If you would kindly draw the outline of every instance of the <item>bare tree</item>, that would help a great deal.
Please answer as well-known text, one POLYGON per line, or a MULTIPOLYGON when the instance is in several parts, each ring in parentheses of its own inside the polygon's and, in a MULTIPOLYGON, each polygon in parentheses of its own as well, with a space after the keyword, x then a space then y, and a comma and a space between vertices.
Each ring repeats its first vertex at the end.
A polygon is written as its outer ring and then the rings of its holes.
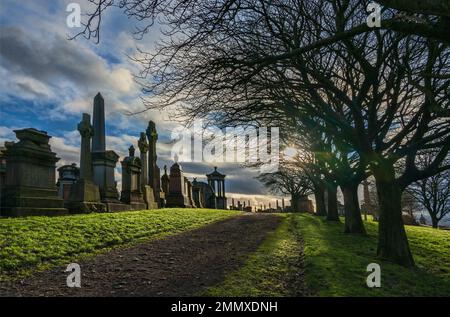
MULTIPOLYGON (((408 187, 409 191, 424 209, 425 207, 431 218, 433 228, 437 228, 439 223, 446 215, 450 215, 450 186, 449 182, 450 178, 450 170, 446 170, 442 172, 427 178, 420 180, 408 187)), ((430 153, 423 154, 420 161, 422 165, 426 165, 430 164, 430 153)))
MULTIPOLYGON (((450 149, 449 100, 449 51, 447 41, 440 39, 436 28, 447 16, 430 17, 432 23, 422 23, 422 28, 407 21, 402 31, 393 27, 398 21, 383 20, 383 29, 368 30, 366 25, 365 1, 328 0, 294 1, 210 1, 159 2, 147 12, 142 1, 122 1, 123 6, 131 14, 144 10, 138 17, 151 20, 157 15, 162 15, 163 32, 166 38, 155 50, 136 59, 144 66, 141 77, 145 93, 157 98, 147 99, 147 107, 164 107, 184 101, 179 113, 192 118, 202 116, 221 123, 300 122, 318 127, 325 134, 342 143, 347 155, 357 155, 360 167, 366 172, 369 168, 376 180, 380 212, 378 255, 406 266, 414 265, 401 217, 401 193, 410 184, 450 168, 441 164, 450 149), (436 154, 431 164, 423 170, 416 165, 417 156, 425 149, 434 149, 436 154), (395 163, 400 160, 405 160, 403 171, 395 171, 395 163), (417 32, 405 32, 411 24, 417 32), (426 31, 427 25, 434 29, 426 31)), ((396 14, 395 10, 385 10, 385 15, 396 14)), ((356 182, 353 178, 349 188, 356 182)))
MULTIPOLYGON (((173 25, 180 29, 190 20, 200 22, 199 29, 206 26, 205 31, 214 32, 210 25, 225 25, 228 21, 228 17, 236 15, 240 11, 244 11, 260 1, 225 0, 216 1, 208 6, 206 0, 189 0, 183 1, 165 0, 86 0, 91 4, 83 30, 72 37, 73 38, 82 35, 88 39, 93 38, 98 42, 100 38, 100 33, 102 17, 107 9, 114 7, 121 9, 129 18, 133 18, 142 23, 141 27, 137 28, 135 34, 142 38, 160 17, 159 23, 173 25), (205 8, 209 8, 205 15, 205 8)), ((447 0, 380 0, 377 2, 384 6, 384 13, 381 28, 407 34, 416 35, 437 40, 449 44, 450 34, 450 7, 447 0)), ((338 33, 332 34, 306 46, 302 46, 286 55, 274 55, 266 57, 272 59, 282 59, 297 54, 302 54, 310 50, 329 45, 354 36, 372 31, 363 20, 362 23, 338 33)), ((369 1, 359 1, 362 7, 366 8, 369 1)), ((198 32, 195 36, 202 37, 202 32, 198 32)), ((175 28, 171 27, 172 33, 175 28)))
POLYGON ((309 178, 303 173, 297 169, 285 165, 279 169, 279 171, 272 173, 265 173, 258 176, 258 179, 274 193, 279 194, 290 195, 292 200, 292 206, 297 206, 301 198, 306 197, 312 193, 313 186, 309 178))

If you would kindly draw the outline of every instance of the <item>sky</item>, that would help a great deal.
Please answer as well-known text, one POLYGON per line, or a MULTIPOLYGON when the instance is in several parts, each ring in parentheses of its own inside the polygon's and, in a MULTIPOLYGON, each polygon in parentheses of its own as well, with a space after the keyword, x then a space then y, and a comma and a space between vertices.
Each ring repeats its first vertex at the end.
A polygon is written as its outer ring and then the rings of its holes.
MULTIPOLYGON (((51 148, 61 159, 56 165, 79 163, 79 151, 80 137, 76 127, 84 111, 92 115, 93 97, 100 91, 105 100, 107 148, 120 155, 120 160, 127 155, 129 146, 133 144, 139 156, 137 142, 140 132, 145 131, 149 120, 155 120, 160 139, 157 145, 159 167, 173 164, 170 153, 171 145, 170 134, 177 124, 170 120, 170 112, 149 111, 131 116, 127 112, 137 112, 144 109, 138 84, 134 83, 133 76, 140 68, 127 57, 136 53, 138 47, 149 51, 161 35, 157 27, 153 28, 143 40, 135 40, 132 35, 135 22, 126 18, 119 9, 111 10, 103 17, 101 40, 99 44, 81 37, 74 40, 67 39, 81 29, 70 29, 66 23, 67 15, 66 8, 69 3, 78 1, 60 0, 19 1, 11 0, 1 0, 0 8, 0 147, 6 141, 16 141, 13 129, 32 128, 46 131, 51 137, 51 148)), ((181 163, 187 177, 205 181, 205 174, 211 172, 216 164, 221 173, 226 174, 226 185, 227 197, 248 201, 253 205, 274 203, 277 197, 270 194, 255 178, 259 172, 231 163, 181 163)), ((116 171, 116 180, 121 187, 121 170, 119 162, 116 171)), ((85 7, 87 0, 78 0, 81 7, 85 7)))

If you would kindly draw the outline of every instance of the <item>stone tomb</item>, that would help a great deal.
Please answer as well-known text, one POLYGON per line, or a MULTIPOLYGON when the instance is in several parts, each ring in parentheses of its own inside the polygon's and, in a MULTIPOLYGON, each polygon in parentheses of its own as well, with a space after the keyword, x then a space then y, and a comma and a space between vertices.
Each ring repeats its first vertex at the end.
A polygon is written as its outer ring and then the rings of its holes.
POLYGON ((5 142, 6 149, 3 154, 6 165, 6 173, 3 187, 1 208, 0 215, 5 216, 54 215, 67 213, 67 209, 64 206, 64 201, 59 197, 55 183, 55 163, 60 160, 52 150, 49 144, 50 137, 46 132, 37 130, 32 128, 14 130, 19 142, 5 142))
POLYGON ((71 187, 79 178, 80 171, 74 162, 73 164, 69 165, 64 165, 58 168, 57 170, 59 174, 57 185, 59 196, 65 201, 67 201, 70 195, 71 187))
POLYGON ((194 178, 192 184, 192 192, 193 200, 197 208, 204 208, 205 204, 203 190, 203 188, 199 183, 196 178, 194 178))
POLYGON ((167 203, 167 207, 171 208, 176 207, 191 207, 189 197, 186 188, 185 183, 185 179, 180 165, 176 162, 171 166, 170 171, 169 194, 166 198, 167 203))
POLYGON ((132 145, 129 149, 129 156, 125 158, 121 163, 122 167, 122 183, 121 200, 123 203, 131 205, 131 208, 135 210, 146 209, 147 206, 143 198, 141 187, 141 183, 140 179, 141 175, 141 160, 135 156, 135 150, 132 145))

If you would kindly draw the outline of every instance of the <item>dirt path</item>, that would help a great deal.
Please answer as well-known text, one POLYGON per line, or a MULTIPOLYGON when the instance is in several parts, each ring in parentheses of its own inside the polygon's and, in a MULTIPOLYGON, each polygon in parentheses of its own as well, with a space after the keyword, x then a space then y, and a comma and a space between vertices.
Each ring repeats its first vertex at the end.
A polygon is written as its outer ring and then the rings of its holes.
POLYGON ((81 288, 69 288, 65 285, 68 273, 64 272, 65 267, 60 267, 37 274, 26 280, 8 285, 0 285, 0 296, 191 296, 204 289, 222 281, 226 273, 236 269, 243 264, 248 254, 256 250, 268 233, 276 228, 282 219, 276 215, 264 214, 248 214, 218 222, 204 227, 165 238, 148 242, 126 249, 118 249, 79 263, 81 267, 81 288))

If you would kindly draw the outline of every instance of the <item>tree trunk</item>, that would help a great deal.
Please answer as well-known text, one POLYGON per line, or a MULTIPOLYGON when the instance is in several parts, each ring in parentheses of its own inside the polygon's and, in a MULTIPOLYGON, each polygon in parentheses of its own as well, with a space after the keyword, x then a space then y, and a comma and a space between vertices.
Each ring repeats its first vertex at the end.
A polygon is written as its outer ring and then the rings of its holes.
POLYGON ((379 224, 378 247, 378 256, 407 267, 414 267, 414 261, 409 246, 402 218, 401 203, 402 190, 395 180, 395 171, 392 163, 382 161, 373 170, 378 194, 379 204, 379 224))
POLYGON ((339 221, 338 207, 337 198, 337 186, 332 183, 327 185, 327 202, 328 206, 327 213, 327 220, 334 221, 339 221))
POLYGON ((432 223, 432 227, 434 228, 438 228, 438 224, 439 220, 434 216, 431 216, 432 223))
POLYGON ((300 197, 295 195, 291 195, 291 207, 293 212, 299 212, 302 210, 298 210, 299 203, 300 197))
POLYGON ((345 228, 344 232, 348 233, 367 234, 361 217, 361 213, 359 205, 357 189, 358 189, 358 183, 349 183, 340 186, 343 193, 344 198, 345 220, 345 228))
POLYGON ((320 184, 316 186, 315 187, 314 193, 316 205, 316 215, 319 216, 326 216, 327 214, 324 195, 325 193, 325 186, 322 184, 320 184))

